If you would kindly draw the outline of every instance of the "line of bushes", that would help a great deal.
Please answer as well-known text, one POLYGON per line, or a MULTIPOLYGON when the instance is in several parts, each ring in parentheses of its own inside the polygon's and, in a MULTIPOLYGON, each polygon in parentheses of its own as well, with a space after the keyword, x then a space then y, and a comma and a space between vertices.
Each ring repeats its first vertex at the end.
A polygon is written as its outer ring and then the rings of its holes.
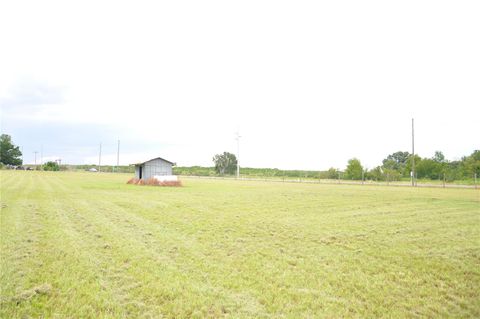
MULTIPOLYGON (((400 151, 389 155, 383 160, 381 165, 368 170, 363 167, 359 160, 354 158, 349 161, 346 169, 342 170, 335 168, 331 168, 325 171, 303 170, 282 170, 275 168, 254 168, 240 167, 240 173, 242 177, 319 179, 371 180, 380 181, 390 181, 409 180, 412 169, 412 155, 407 152, 400 151)), ((415 155, 415 175, 417 179, 430 180, 444 180, 448 182, 463 180, 467 181, 473 179, 475 175, 480 179, 480 150, 475 150, 471 155, 463 157, 461 160, 452 161, 448 161, 442 153, 437 151, 432 158, 425 158, 415 155)), ((173 171, 175 175, 206 176, 222 176, 215 167, 211 167, 192 166, 190 167, 174 167, 173 171)), ((233 176, 234 174, 226 174, 227 175, 233 176)))

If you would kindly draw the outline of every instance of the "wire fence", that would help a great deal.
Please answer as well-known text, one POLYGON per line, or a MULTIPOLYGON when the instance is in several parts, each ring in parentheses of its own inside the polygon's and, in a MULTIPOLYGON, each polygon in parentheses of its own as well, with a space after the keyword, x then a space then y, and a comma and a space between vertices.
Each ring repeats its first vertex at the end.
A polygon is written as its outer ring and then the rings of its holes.
POLYGON ((436 183, 427 183, 417 182, 414 187, 408 182, 403 182, 373 181, 369 180, 364 181, 360 181, 337 179, 317 179, 287 178, 278 178, 266 177, 262 178, 246 177, 242 177, 238 178, 229 176, 222 177, 216 176, 206 176, 184 175, 180 175, 181 178, 224 180, 241 181, 277 182, 280 183, 294 183, 317 184, 340 185, 352 185, 375 186, 409 187, 432 188, 446 188, 469 189, 480 189, 475 181, 473 185, 461 184, 452 184, 444 182, 436 183))

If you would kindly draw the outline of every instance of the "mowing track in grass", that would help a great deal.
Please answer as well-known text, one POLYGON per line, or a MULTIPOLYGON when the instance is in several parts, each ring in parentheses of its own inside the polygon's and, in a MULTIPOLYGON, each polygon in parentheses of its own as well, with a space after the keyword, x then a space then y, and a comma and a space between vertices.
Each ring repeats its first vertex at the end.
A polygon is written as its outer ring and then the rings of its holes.
POLYGON ((480 317, 480 191, 471 189, 423 189, 352 185, 299 184, 245 181, 184 179, 184 187, 168 188, 126 185, 129 176, 118 174, 1 171, 1 298, 0 317, 5 318, 42 317, 124 318, 130 317, 151 318, 230 317, 234 318, 365 317, 383 316, 480 317))

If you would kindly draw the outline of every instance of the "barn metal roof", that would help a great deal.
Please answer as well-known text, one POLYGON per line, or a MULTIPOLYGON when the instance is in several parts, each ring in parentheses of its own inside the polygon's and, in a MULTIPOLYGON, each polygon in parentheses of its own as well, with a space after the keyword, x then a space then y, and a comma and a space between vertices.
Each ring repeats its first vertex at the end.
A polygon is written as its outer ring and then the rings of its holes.
POLYGON ((162 160, 172 165, 173 166, 177 165, 175 164, 177 163, 174 163, 165 159, 160 157, 155 157, 157 158, 153 158, 149 160, 139 163, 131 164, 129 165, 133 165, 137 166, 145 164, 147 162, 158 159, 162 160))

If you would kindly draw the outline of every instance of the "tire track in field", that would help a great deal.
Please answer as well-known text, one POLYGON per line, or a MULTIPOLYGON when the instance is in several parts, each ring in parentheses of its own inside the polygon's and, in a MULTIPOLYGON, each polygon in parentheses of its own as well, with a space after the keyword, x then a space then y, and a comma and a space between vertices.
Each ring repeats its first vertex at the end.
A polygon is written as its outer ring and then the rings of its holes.
MULTIPOLYGON (((37 238, 33 238, 30 245, 36 254, 33 259, 37 264, 27 266, 20 265, 22 269, 28 269, 30 273, 34 274, 39 273, 38 277, 43 277, 52 282, 60 280, 57 274, 58 270, 62 268, 71 273, 72 278, 78 276, 74 272, 78 263, 83 263, 91 269, 91 272, 82 274, 86 277, 96 276, 99 272, 99 266, 105 266, 102 258, 93 259, 92 265, 92 256, 99 257, 101 253, 96 255, 89 253, 89 247, 82 244, 85 239, 85 235, 78 232, 80 229, 73 230, 71 219, 65 218, 65 203, 55 198, 57 194, 58 184, 58 180, 49 179, 42 176, 41 180, 35 179, 35 192, 40 193, 46 200, 40 210, 36 205, 30 215, 21 218, 21 227, 27 226, 27 232, 23 233, 22 236, 34 234, 38 237, 41 236, 41 248, 34 244, 38 242, 37 238), (75 255, 72 262, 71 252, 83 254, 83 258, 79 258, 75 255), (45 273, 46 269, 53 269, 54 273, 49 275, 45 273)), ((123 305, 116 308, 118 309, 102 309, 100 310, 113 313, 112 317, 125 316, 126 312, 122 310, 123 305)), ((69 301, 63 296, 52 302, 63 303, 59 308, 65 313, 68 313, 69 301)), ((64 290, 60 292, 70 294, 74 291, 79 289, 77 285, 68 288, 68 292, 64 290)), ((108 300, 114 300, 119 295, 114 293, 108 300)), ((16 249, 23 247, 20 242, 15 245, 16 249)), ((68 209, 73 203, 72 202, 66 204, 68 209)), ((77 278, 80 282, 85 279, 77 278)), ((79 309, 72 309, 73 313, 79 309)), ((26 187, 25 192, 30 191, 26 187)), ((34 280, 38 280, 34 277, 30 276, 34 280)), ((94 316, 93 312, 88 316, 94 316)), ((27 198, 31 197, 28 193, 27 198)), ((16 284, 20 283, 17 279, 16 284)))
MULTIPOLYGON (((97 281, 103 295, 107 294, 107 309, 100 309, 106 313, 110 313, 112 317, 127 317, 134 313, 146 313, 144 305, 132 302, 133 298, 129 292, 138 285, 133 278, 123 271, 121 265, 109 254, 109 250, 113 248, 104 242, 100 234, 96 230, 94 224, 89 222, 77 208, 78 204, 74 197, 64 193, 61 201, 53 199, 51 212, 55 217, 55 227, 62 229, 67 243, 66 250, 75 251, 77 262, 85 265, 86 271, 85 276, 93 277, 97 277, 97 281)), ((60 185, 64 182, 58 179, 52 179, 50 185, 45 186, 51 190, 55 189, 68 189, 60 185)))
POLYGON ((0 171, 0 175, 1 179, 0 186, 2 190, 2 194, 0 194, 0 195, 3 199, 4 192, 11 192, 9 193, 17 192, 22 184, 23 180, 25 179, 25 175, 15 176, 14 176, 12 172, 8 172, 0 171))
MULTIPOLYGON (((402 274, 399 276, 413 277, 416 273, 409 270, 409 262, 403 263, 400 258, 409 258, 413 252, 420 253, 420 258, 425 257, 425 251, 414 247, 410 250, 405 251, 401 256, 397 256, 398 252, 391 249, 392 243, 378 241, 381 239, 375 235, 378 232, 382 233, 382 229, 392 229, 392 225, 397 225, 397 229, 405 231, 401 228, 407 227, 407 231, 421 234, 430 229, 440 232, 452 229, 451 225, 443 223, 444 219, 434 218, 441 214, 456 214, 462 211, 464 215, 469 213, 458 207, 443 207, 439 204, 432 207, 428 197, 418 199, 414 205, 407 200, 403 200, 399 203, 391 200, 376 202, 376 212, 371 211, 371 203, 367 201, 355 201, 354 206, 341 207, 337 206, 335 214, 341 213, 341 217, 346 221, 354 220, 354 215, 349 214, 363 208, 366 212, 359 216, 370 219, 377 215, 382 218, 375 223, 376 229, 369 240, 364 243, 358 241, 355 234, 351 234, 351 228, 348 229, 349 234, 338 235, 333 238, 327 238, 330 244, 336 244, 340 249, 346 241, 352 240, 360 248, 371 248, 373 243, 382 244, 384 249, 389 247, 391 252, 379 253, 383 249, 364 251, 361 260, 365 263, 365 258, 373 264, 378 265, 377 270, 385 267, 382 272, 393 272, 385 280, 397 280, 395 273, 402 274), (436 211, 432 212, 436 207, 441 208, 441 212, 436 211)), ((398 297, 415 294, 417 287, 412 287, 405 281, 404 285, 397 283, 398 297)), ((313 202, 308 202, 294 207, 308 209, 304 215, 298 215, 299 218, 311 216, 315 211, 313 202)), ((307 231, 303 228, 302 232, 304 236, 300 241, 305 244, 304 238, 310 238, 307 231)), ((421 261, 432 266, 439 261, 421 261)), ((440 286, 445 279, 440 277, 435 279, 440 286)), ((443 265, 452 271, 456 265, 443 265)), ((458 274, 458 278, 462 277, 461 270, 458 274)), ((363 269, 368 269, 364 264, 363 269)), ((325 210, 321 206, 319 210, 325 210)), ((431 275, 427 274, 423 275, 427 277, 431 275)), ((314 235, 313 231, 310 235, 314 235)), ((421 242, 425 243, 425 239, 421 242)))
MULTIPOLYGON (((155 317, 161 314, 159 306, 155 303, 148 302, 148 295, 144 296, 140 294, 140 298, 135 298, 133 294, 136 288, 156 278, 148 274, 138 274, 135 278, 128 274, 136 271, 129 270, 129 258, 132 251, 118 254, 119 250, 123 250, 122 244, 113 239, 118 238, 123 242, 128 237, 127 245, 135 247, 135 253, 142 255, 143 249, 141 240, 131 240, 131 234, 119 233, 118 228, 110 220, 103 218, 103 214, 99 213, 100 207, 96 207, 92 210, 92 203, 77 202, 74 208, 69 206, 60 208, 65 211, 68 210, 68 214, 62 214, 63 220, 62 224, 67 226, 70 230, 69 233, 74 233, 76 239, 83 244, 76 250, 89 252, 87 258, 91 258, 93 254, 98 261, 97 267, 102 269, 102 280, 105 287, 113 292, 114 298, 120 306, 126 309, 133 308, 132 313, 141 313, 147 316, 151 315, 155 317), (139 277, 143 277, 141 281, 135 280, 139 277), (99 243, 104 246, 99 249, 99 243), (139 307, 143 309, 135 309, 139 307), (88 215, 93 212, 93 215, 88 215)), ((150 268, 154 269, 159 266, 155 258, 153 264, 149 257, 145 262, 152 264, 150 268)), ((175 277, 175 272, 173 268, 170 275, 171 279, 175 277)))
MULTIPOLYGON (((78 224, 89 223, 94 229, 88 236, 92 236, 93 232, 102 235, 106 242, 111 242, 112 250, 122 250, 125 246, 134 247, 137 257, 142 258, 146 268, 154 269, 159 268, 173 281, 183 282, 183 274, 189 273, 189 286, 209 286, 209 294, 212 294, 211 300, 217 300, 224 296, 230 299, 229 304, 235 304, 236 309, 244 309, 244 313, 250 313, 254 308, 257 314, 262 312, 263 307, 246 295, 240 298, 241 294, 225 290, 225 286, 220 287, 216 285, 207 285, 205 274, 212 265, 203 262, 199 265, 206 271, 196 268, 198 261, 202 261, 207 257, 194 250, 197 244, 190 238, 180 233, 170 230, 159 224, 154 224, 150 221, 117 205, 113 205, 105 200, 91 202, 77 201, 77 213, 70 216, 75 216, 78 224), (199 285, 193 285, 192 282, 198 281, 199 285), (122 242, 114 241, 120 237, 122 242), (192 263, 192 259, 197 261, 192 263), (179 268, 183 269, 179 273, 179 268)), ((131 270, 136 278, 144 276, 142 283, 148 281, 157 282, 155 271, 151 274, 141 274, 142 266, 131 270)))
MULTIPOLYGON (((436 233, 453 231, 452 225, 445 223, 445 218, 436 218, 438 211, 433 214, 430 207, 421 203, 420 205, 404 205, 400 207, 395 207, 391 213, 386 215, 375 213, 368 214, 370 219, 376 215, 383 217, 375 223, 374 231, 380 233, 392 230, 392 225, 396 225, 393 229, 397 231, 387 236, 374 237, 364 245, 360 245, 362 256, 361 261, 370 260, 375 267, 363 267, 363 269, 377 269, 378 273, 373 272, 368 276, 376 279, 374 283, 380 279, 379 274, 384 277, 381 282, 395 282, 396 286, 390 287, 390 296, 396 296, 400 299, 417 294, 419 288, 431 285, 437 285, 442 288, 435 288, 445 296, 454 296, 457 291, 462 291, 461 285, 465 283, 454 282, 450 279, 445 278, 440 275, 433 275, 425 269, 412 268, 411 259, 422 260, 421 264, 430 265, 430 270, 441 268, 448 268, 450 272, 458 272, 458 278, 462 278, 462 265, 454 259, 445 259, 427 255, 428 246, 432 244, 428 239, 432 236, 432 230, 436 233), (401 242, 405 251, 399 251, 396 247, 401 242), (379 242, 382 246, 377 250, 373 249, 379 242), (405 245, 405 240, 411 240, 410 244, 405 245), (383 242, 378 241, 383 238, 383 242)), ((446 207, 442 213, 447 214, 459 214, 458 208, 446 207)), ((424 308, 422 312, 431 316, 438 316, 424 308)), ((438 299, 437 303, 442 303, 442 299, 438 299)), ((456 308, 455 304, 450 306, 456 308)), ((463 210, 463 215, 467 214, 463 210)))
POLYGON ((91 229, 90 225, 85 223, 85 219, 77 217, 78 212, 73 208, 57 202, 55 206, 56 217, 58 221, 58 226, 64 229, 65 236, 68 241, 68 248, 76 252, 78 262, 85 264, 89 270, 87 274, 96 276, 100 286, 108 293, 111 303, 113 301, 112 312, 124 316, 129 314, 123 309, 127 300, 131 299, 124 287, 127 280, 131 279, 124 275, 117 278, 115 274, 117 270, 113 269, 117 265, 109 255, 107 250, 111 247, 102 246, 101 242, 91 229))
POLYGON ((16 180, 25 186, 20 188, 6 189, 2 191, 9 202, 8 211, 2 212, 2 222, 1 227, 2 241, 2 280, 3 284, 2 295, 7 294, 7 299, 10 300, 16 295, 30 288, 29 281, 35 280, 35 271, 40 267, 39 260, 40 248, 39 250, 41 226, 40 214, 37 206, 31 196, 34 190, 35 176, 28 175, 24 172, 18 172, 16 180))

